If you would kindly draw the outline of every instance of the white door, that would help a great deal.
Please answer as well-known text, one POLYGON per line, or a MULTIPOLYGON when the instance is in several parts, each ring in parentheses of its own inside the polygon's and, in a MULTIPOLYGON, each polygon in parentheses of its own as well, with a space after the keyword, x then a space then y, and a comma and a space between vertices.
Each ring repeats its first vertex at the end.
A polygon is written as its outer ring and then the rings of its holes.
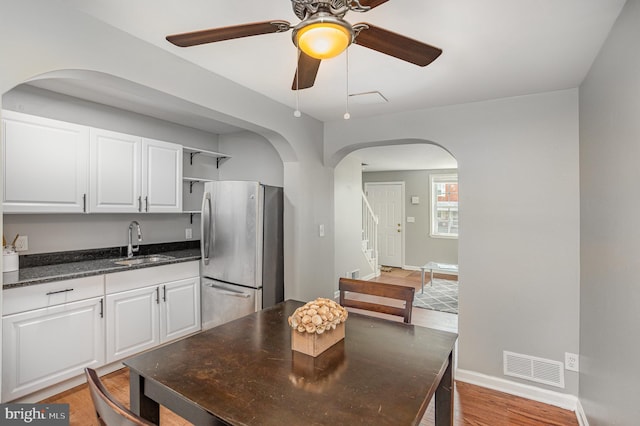
POLYGON ((3 168, 4 174, 4 186, 3 203, 5 212, 25 213, 34 212, 69 213, 81 213, 86 211, 87 178, 89 147, 89 127, 8 111, 3 111, 2 129, 4 142, 3 168))
POLYGON ((365 183, 365 189, 366 195, 374 213, 379 218, 378 231, 378 241, 379 263, 381 265, 399 267, 403 267, 403 197, 404 187, 403 183, 365 183))
POLYGON ((142 210, 141 187, 140 177, 141 173, 141 138, 135 136, 98 129, 91 129, 90 158, 90 212, 111 212, 115 213, 130 212, 138 212, 142 210))
POLYGON ((162 343, 193 333, 200 330, 200 277, 195 277, 187 279, 173 282, 162 285, 161 289, 162 295, 161 314, 160 328, 161 326, 160 339, 162 343))
POLYGON ((82 374, 85 367, 96 368, 104 364, 104 341, 103 298, 95 298, 41 309, 3 317, 2 401, 12 400, 78 375, 82 374))
POLYGON ((143 212, 181 212, 182 208, 182 159, 183 151, 181 145, 148 139, 143 139, 142 185, 143 189, 143 212))
POLYGON ((107 295, 106 299, 107 329, 107 363, 113 362, 160 344, 159 333, 159 318, 160 286, 151 286, 143 288, 107 295))

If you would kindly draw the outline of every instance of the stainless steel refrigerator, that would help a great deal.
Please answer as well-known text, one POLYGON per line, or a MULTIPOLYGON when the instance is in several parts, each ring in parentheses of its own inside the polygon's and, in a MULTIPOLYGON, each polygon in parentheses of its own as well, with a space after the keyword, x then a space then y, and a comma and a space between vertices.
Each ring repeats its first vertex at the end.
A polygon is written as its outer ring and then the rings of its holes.
POLYGON ((281 302, 284 298, 283 231, 283 188, 263 185, 258 182, 236 181, 216 181, 205 184, 202 207, 201 225, 202 283, 201 291, 202 309, 202 328, 207 329, 281 302))

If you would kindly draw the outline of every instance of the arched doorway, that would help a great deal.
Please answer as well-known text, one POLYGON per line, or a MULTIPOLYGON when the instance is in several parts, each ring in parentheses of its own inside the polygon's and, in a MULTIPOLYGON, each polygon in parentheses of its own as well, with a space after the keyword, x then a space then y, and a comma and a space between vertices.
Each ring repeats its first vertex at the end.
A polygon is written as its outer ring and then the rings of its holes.
MULTIPOLYGON (((377 280, 387 280, 417 284, 420 294, 421 267, 429 262, 458 265, 457 160, 441 146, 425 141, 394 141, 386 144, 367 147, 359 147, 343 157, 335 169, 335 257, 336 275, 340 277, 346 276, 377 280), (380 222, 377 237, 378 262, 370 262, 365 234, 367 201, 380 222), (388 264, 390 255, 399 254, 394 264, 388 264), (393 275, 385 274, 385 266, 393 266, 387 270, 393 275), (382 266, 383 271, 374 269, 382 266)), ((441 311, 432 315, 417 315, 415 320, 425 317, 433 327, 433 318, 442 323, 442 329, 457 329, 457 318, 452 318, 450 314, 457 311, 457 276, 440 275, 436 272, 434 282, 438 285, 440 280, 456 281, 455 301, 447 297, 448 305, 431 304, 429 308, 437 307, 441 311), (438 315, 443 311, 450 315, 438 315)), ((430 275, 427 270, 426 279, 428 293, 430 275)))

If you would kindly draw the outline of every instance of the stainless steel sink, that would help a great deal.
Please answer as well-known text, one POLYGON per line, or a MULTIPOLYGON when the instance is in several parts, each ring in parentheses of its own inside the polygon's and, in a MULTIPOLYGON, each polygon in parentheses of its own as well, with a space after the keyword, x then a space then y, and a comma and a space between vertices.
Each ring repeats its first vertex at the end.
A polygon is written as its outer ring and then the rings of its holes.
POLYGON ((151 255, 149 256, 144 256, 132 258, 114 260, 114 263, 119 265, 130 266, 134 265, 156 263, 170 260, 175 258, 173 256, 161 255, 151 255))

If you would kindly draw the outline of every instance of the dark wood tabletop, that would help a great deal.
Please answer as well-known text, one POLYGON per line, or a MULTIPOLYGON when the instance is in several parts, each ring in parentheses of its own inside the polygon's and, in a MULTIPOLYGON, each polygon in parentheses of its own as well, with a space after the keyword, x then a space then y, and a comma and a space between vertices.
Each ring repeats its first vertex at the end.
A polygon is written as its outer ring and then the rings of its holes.
POLYGON ((346 320, 346 338, 315 358, 291 350, 291 330, 286 319, 303 303, 289 300, 270 308, 131 358, 124 363, 130 368, 132 410, 152 421, 158 422, 158 402, 196 424, 218 424, 245 425, 329 425, 344 424, 407 425, 418 424, 436 391, 436 424, 452 424, 452 398, 451 394, 453 350, 457 334, 351 313, 346 320))

